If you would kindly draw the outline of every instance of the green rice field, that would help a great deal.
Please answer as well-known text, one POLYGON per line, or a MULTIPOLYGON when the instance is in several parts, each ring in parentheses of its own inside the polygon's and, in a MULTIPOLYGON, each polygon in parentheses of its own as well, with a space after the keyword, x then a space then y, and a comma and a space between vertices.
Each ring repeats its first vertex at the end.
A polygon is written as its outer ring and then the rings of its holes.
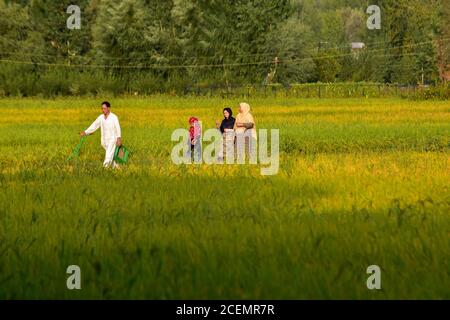
POLYGON ((111 98, 112 112, 118 115, 122 128, 123 143, 132 151, 129 163, 116 171, 102 168, 104 154, 98 132, 88 137, 78 159, 65 161, 79 141, 79 132, 87 128, 100 113, 101 98, 58 98, 53 100, 36 98, 2 98, 0 104, 0 299, 450 299, 450 101, 417 101, 402 99, 339 99, 253 98, 249 100, 258 129, 280 129, 280 164, 278 175, 261 176, 260 165, 174 165, 170 156, 172 148, 171 133, 178 128, 188 128, 188 116, 199 116, 205 128, 213 128, 222 117, 222 109, 230 104, 235 112, 240 99, 161 96, 111 98), (68 265, 81 267, 82 290, 69 290, 66 286, 68 265), (369 265, 378 265, 381 270, 381 290, 369 290, 366 285, 369 265))

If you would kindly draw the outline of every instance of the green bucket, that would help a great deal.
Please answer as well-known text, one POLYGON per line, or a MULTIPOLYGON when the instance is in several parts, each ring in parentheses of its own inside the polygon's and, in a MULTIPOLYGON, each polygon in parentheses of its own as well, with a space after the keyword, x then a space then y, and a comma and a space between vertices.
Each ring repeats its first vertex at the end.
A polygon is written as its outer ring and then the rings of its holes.
POLYGON ((119 147, 116 147, 113 160, 120 164, 126 164, 128 160, 129 154, 130 153, 128 149, 124 146, 123 145, 119 147))

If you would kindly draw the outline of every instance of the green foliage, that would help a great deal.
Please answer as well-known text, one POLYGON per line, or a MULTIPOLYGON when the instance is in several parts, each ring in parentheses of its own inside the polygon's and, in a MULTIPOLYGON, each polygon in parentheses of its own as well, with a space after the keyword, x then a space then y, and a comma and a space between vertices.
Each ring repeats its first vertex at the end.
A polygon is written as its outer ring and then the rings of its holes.
POLYGON ((229 2, 216 0, 127 0, 119 2, 110 0, 84 0, 76 2, 82 9, 82 30, 70 30, 66 28, 67 10, 70 1, 37 0, 17 2, 0 0, 0 90, 11 95, 19 93, 27 95, 79 94, 98 90, 94 88, 84 90, 80 80, 91 83, 98 79, 104 79, 98 86, 116 87, 115 95, 130 91, 149 92, 157 90, 178 90, 191 86, 219 85, 224 86, 276 83, 287 85, 292 83, 369 81, 409 85, 438 83, 443 76, 450 60, 450 33, 447 21, 450 13, 448 0, 400 0, 372 1, 382 8, 381 30, 367 30, 367 3, 355 0, 329 0, 325 1, 305 0, 235 0, 232 6, 229 2), (42 78, 50 80, 39 92, 29 80, 42 78), (361 50, 351 50, 351 42, 363 42, 366 47, 361 50), (17 78, 10 82, 10 74, 15 74, 17 78), (70 78, 57 79, 57 74, 70 78), (68 69, 57 72, 53 69, 68 69))
POLYGON ((312 53, 314 46, 314 34, 309 27, 301 24, 296 17, 291 17, 267 34, 267 38, 265 43, 266 47, 265 53, 268 53, 268 57, 277 57, 281 63, 278 67, 275 79, 282 83, 301 83, 310 81, 315 67, 312 57, 312 53))

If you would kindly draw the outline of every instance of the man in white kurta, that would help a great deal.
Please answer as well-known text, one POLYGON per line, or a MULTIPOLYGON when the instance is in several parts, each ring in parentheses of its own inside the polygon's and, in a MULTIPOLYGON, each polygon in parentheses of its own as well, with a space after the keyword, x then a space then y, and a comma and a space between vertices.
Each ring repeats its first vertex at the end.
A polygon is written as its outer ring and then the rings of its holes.
POLYGON ((112 166, 114 168, 118 166, 113 159, 116 146, 121 146, 121 130, 119 122, 118 117, 110 111, 110 106, 109 102, 102 102, 102 114, 91 124, 92 125, 80 134, 83 136, 89 135, 91 134, 100 128, 101 130, 101 144, 105 150, 105 159, 103 163, 104 167, 108 167, 112 166))

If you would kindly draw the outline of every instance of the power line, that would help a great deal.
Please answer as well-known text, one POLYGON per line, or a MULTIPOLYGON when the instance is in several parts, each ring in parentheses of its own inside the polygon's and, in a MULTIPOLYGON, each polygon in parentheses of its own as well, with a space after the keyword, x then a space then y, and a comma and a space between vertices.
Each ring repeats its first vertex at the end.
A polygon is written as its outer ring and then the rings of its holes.
MULTIPOLYGON (((93 68, 100 69, 98 68, 109 69, 178 69, 187 68, 191 69, 200 68, 219 68, 230 67, 247 66, 268 65, 272 65, 274 61, 264 61, 227 63, 217 64, 200 64, 178 65, 160 65, 156 64, 146 65, 107 65, 85 64, 76 64, 56 63, 42 62, 24 61, 8 59, 0 59, 1 62, 30 65, 77 68, 93 68)), ((351 53, 347 53, 314 57, 300 58, 296 59, 280 60, 279 63, 284 64, 294 62, 310 61, 343 57, 356 55, 352 51, 351 53)), ((425 42, 388 48, 388 50, 403 48, 413 48, 433 41, 427 41, 425 42)), ((401 54, 387 54, 375 55, 371 57, 401 56, 416 55, 420 53, 403 53, 401 54)), ((376 49, 361 51, 364 53, 369 53, 381 51, 386 51, 385 47, 380 49, 376 49)))
MULTIPOLYGON (((248 66, 269 65, 274 63, 271 61, 249 62, 243 63, 219 64, 188 65, 132 65, 117 66, 113 65, 98 65, 86 64, 82 65, 58 63, 35 62, 29 61, 21 61, 5 59, 0 59, 1 62, 16 64, 32 65, 54 67, 81 68, 104 69, 180 69, 213 68, 248 66)), ((297 62, 311 61, 325 59, 349 56, 353 56, 355 53, 348 53, 350 54, 331 55, 312 58, 311 57, 305 58, 282 60, 278 63, 283 64, 297 62)), ((374 55, 373 57, 378 57, 397 56, 397 54, 382 54, 378 55, 374 55)), ((400 56, 414 56, 420 53, 407 53, 400 56)))
MULTIPOLYGON (((29 56, 36 57, 43 57, 68 58, 81 59, 88 60, 94 60, 96 57, 78 56, 64 56, 60 54, 49 54, 27 53, 20 53, 8 51, 4 51, 0 53, 0 54, 29 56)), ((386 51, 402 48, 412 48, 429 44, 436 41, 434 40, 427 41, 399 46, 393 47, 386 47, 375 49, 367 49, 362 52, 386 51)), ((274 56, 280 53, 272 52, 274 53, 265 53, 245 54, 224 56, 223 60, 249 57, 265 57, 274 56)), ((152 58, 141 58, 137 59, 130 57, 104 57, 103 59, 112 61, 117 60, 131 61, 134 62, 150 60, 152 58)), ((163 56, 161 57, 169 60, 174 58, 176 59, 180 59, 219 58, 215 55, 213 56, 193 56, 189 57, 171 56, 163 56)), ((295 49, 281 51, 284 53, 296 53, 295 49)), ((330 49, 343 48, 350 48, 349 44, 344 46, 336 47, 336 46, 330 49)), ((314 54, 316 53, 315 49, 308 51, 309 54, 314 54)), ((446 42, 450 40, 450 38, 443 38, 442 41, 446 42)), ((382 41, 381 43, 388 43, 388 41, 382 41)))

